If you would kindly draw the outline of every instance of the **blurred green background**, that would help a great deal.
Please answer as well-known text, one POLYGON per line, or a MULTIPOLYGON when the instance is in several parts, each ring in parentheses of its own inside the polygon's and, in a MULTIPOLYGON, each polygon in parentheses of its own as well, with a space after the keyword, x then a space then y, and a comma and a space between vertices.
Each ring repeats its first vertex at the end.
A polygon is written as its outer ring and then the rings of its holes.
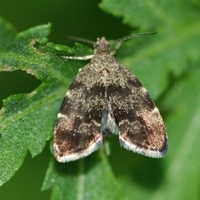
MULTIPOLYGON (((95 41, 97 37, 104 36, 111 39, 119 38, 119 37, 130 34, 130 28, 122 23, 122 19, 118 19, 100 10, 98 6, 99 0, 59 0, 55 1, 39 0, 17 0, 19 1, 11 0, 0 0, 0 15, 11 23, 16 28, 17 32, 20 32, 34 26, 42 24, 47 24, 49 21, 52 25, 52 31, 49 37, 49 41, 60 44, 72 45, 75 43, 67 39, 66 34, 73 36, 84 37, 95 41)), ((49 144, 48 142, 45 149, 42 154, 33 159, 28 155, 20 170, 16 173, 14 177, 0 188, 0 199, 5 200, 18 200, 27 199, 32 200, 41 199, 43 200, 50 199, 50 191, 39 192, 40 191, 47 167, 49 158, 50 158, 49 144)), ((22 71, 16 71, 14 72, 0 72, 0 109, 2 106, 2 99, 3 99, 13 94, 24 93, 28 93, 35 89, 40 83, 36 78, 22 71)))

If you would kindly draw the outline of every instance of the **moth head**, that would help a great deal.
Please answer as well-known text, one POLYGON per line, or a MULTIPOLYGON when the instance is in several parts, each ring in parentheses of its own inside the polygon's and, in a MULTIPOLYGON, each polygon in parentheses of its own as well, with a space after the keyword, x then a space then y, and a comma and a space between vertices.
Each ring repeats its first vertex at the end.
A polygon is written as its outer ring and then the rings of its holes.
POLYGON ((110 53, 110 46, 108 42, 106 41, 105 37, 101 37, 103 38, 97 38, 97 41, 94 45, 96 53, 110 53))

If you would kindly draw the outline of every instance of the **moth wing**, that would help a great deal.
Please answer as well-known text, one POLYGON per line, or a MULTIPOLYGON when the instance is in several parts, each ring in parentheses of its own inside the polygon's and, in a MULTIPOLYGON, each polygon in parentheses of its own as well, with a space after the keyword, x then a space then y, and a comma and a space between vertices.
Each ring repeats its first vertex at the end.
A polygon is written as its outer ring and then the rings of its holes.
POLYGON ((163 157, 167 150, 168 145, 167 134, 164 125, 163 120, 156 106, 150 96, 137 78, 133 75, 126 69, 122 66, 120 66, 122 71, 121 73, 124 74, 123 80, 118 80, 115 84, 108 86, 108 92, 111 96, 113 112, 119 127, 119 139, 120 145, 127 149, 140 154, 147 156, 156 158, 163 157))
POLYGON ((67 162, 79 159, 88 155, 99 148, 102 143, 102 135, 100 131, 101 112, 103 105, 100 98, 97 98, 95 105, 88 106, 91 99, 94 95, 95 90, 88 90, 85 84, 76 80, 71 84, 71 85, 65 97, 61 106, 55 126, 54 131, 54 154, 56 158, 59 162, 67 162))

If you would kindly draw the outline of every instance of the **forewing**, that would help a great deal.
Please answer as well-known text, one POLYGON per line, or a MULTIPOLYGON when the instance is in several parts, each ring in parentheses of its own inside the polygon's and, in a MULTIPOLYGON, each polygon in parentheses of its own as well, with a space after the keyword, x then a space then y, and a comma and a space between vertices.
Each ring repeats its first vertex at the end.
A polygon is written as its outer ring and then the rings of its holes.
POLYGON ((56 159, 60 162, 66 162, 79 159, 88 155, 99 148, 102 143, 102 135, 100 132, 100 126, 102 111, 103 103, 99 97, 100 93, 97 92, 96 83, 89 90, 86 85, 88 85, 87 81, 84 83, 80 81, 81 72, 75 80, 71 85, 65 97, 61 106, 55 126, 54 131, 54 152, 56 159), (96 98, 95 102, 92 98, 96 98), (93 100, 93 102, 90 101, 93 100))
POLYGON ((168 143, 167 136, 163 121, 159 111, 149 95, 146 90, 135 76, 130 73, 130 72, 120 64, 118 73, 119 72, 123 75, 123 79, 118 78, 118 81, 113 81, 113 84, 108 86, 108 93, 111 97, 113 111, 119 128, 119 140, 121 145, 125 148, 146 156, 158 158, 164 156, 167 150, 168 143))

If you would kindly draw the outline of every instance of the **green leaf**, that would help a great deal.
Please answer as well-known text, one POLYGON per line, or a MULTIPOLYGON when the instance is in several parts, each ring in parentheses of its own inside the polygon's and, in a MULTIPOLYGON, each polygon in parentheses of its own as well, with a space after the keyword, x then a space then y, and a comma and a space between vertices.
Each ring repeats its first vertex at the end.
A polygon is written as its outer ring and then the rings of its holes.
POLYGON ((98 199, 102 200, 107 199, 128 199, 118 184, 113 174, 109 164, 105 157, 105 154, 99 155, 98 151, 89 157, 80 160, 76 162, 72 162, 64 164, 56 163, 55 164, 55 160, 50 163, 43 186, 43 189, 47 189, 53 187, 52 200, 61 200, 66 198, 71 199, 98 199))
POLYGON ((54 49, 51 49, 46 46, 47 38, 50 32, 50 24, 38 26, 17 34, 15 32, 11 25, 1 19, 0 21, 1 33, 1 37, 6 39, 1 42, 6 41, 0 52, 0 71, 13 71, 17 69, 23 70, 39 79, 41 82, 40 86, 30 93, 28 94, 17 94, 9 97, 3 101, 3 107, 0 112, 0 150, 1 154, 0 159, 0 185, 9 180, 22 164, 28 150, 33 157, 41 153, 46 143, 52 136, 55 118, 62 99, 70 82, 65 76, 71 77, 79 67, 79 64, 64 61, 60 56, 54 54, 54 49))
POLYGON ((169 113, 167 119, 166 117, 168 131, 170 138, 170 146, 169 153, 167 157, 166 168, 164 179, 164 187, 159 189, 153 195, 152 199, 199 199, 199 188, 200 166, 199 153, 200 141, 199 137, 200 127, 199 118, 200 120, 200 101, 199 103, 200 96, 199 83, 200 71, 199 67, 197 68, 187 72, 188 73, 179 80, 175 84, 169 92, 164 99, 163 103, 165 108, 168 108, 169 113))

